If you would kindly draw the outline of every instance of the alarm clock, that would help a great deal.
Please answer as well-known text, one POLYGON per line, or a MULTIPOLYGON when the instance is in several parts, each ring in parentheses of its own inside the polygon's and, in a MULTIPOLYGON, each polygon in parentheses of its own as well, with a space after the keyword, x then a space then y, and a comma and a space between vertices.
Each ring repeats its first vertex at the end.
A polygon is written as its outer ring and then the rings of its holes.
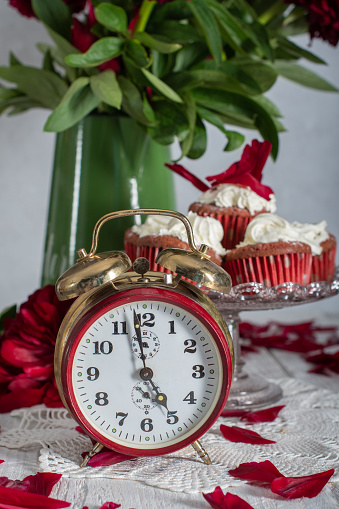
POLYGON ((75 420, 96 444, 82 463, 84 467, 90 458, 105 446, 117 452, 134 456, 150 456, 171 453, 191 444, 205 463, 210 463, 210 458, 198 440, 213 424, 223 409, 230 390, 233 371, 233 349, 231 336, 221 314, 201 288, 205 286, 226 294, 231 290, 231 279, 225 271, 210 260, 204 244, 198 250, 195 245, 191 225, 185 216, 177 212, 160 209, 133 209, 106 214, 95 225, 90 253, 80 248, 77 263, 63 274, 56 283, 56 292, 60 300, 75 299, 60 326, 55 349, 55 378, 62 401, 75 420), (150 271, 148 259, 139 258, 132 264, 125 252, 115 251, 96 254, 100 229, 107 221, 126 216, 145 214, 169 215, 182 221, 186 229, 190 251, 179 249, 165 249, 159 253, 155 263, 171 272, 150 271))

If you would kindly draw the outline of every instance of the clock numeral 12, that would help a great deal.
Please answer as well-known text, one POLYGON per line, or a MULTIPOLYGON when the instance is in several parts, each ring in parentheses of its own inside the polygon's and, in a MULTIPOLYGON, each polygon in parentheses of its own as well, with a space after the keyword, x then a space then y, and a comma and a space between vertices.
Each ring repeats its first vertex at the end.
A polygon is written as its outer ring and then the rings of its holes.
POLYGON ((141 316, 140 312, 139 314, 138 312, 137 316, 141 327, 145 327, 143 326, 150 327, 154 327, 155 323, 155 315, 152 313, 145 313, 141 316))

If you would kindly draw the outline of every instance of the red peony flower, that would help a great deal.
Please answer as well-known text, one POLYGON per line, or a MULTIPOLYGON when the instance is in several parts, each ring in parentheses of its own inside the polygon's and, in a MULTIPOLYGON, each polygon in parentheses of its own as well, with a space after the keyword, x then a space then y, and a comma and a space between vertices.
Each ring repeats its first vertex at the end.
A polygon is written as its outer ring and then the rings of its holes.
POLYGON ((338 0, 284 0, 285 3, 292 4, 303 7, 307 12, 307 20, 309 27, 309 32, 312 38, 320 38, 328 42, 333 46, 337 46, 339 39, 339 4, 338 0))
MULTIPOLYGON (((34 12, 32 8, 32 0, 10 0, 8 4, 15 8, 23 15, 27 17, 36 17, 34 12)), ((87 0, 63 0, 71 9, 72 12, 79 12, 84 9, 87 0)))
POLYGON ((7 318, 4 322, 4 333, 0 338, 0 413, 8 412, 16 408, 27 407, 42 403, 49 407, 61 407, 62 405, 55 383, 53 366, 55 342, 60 325, 71 303, 70 301, 59 302, 53 286, 49 285, 38 290, 29 297, 28 301, 21 305, 20 309, 15 318, 7 318))

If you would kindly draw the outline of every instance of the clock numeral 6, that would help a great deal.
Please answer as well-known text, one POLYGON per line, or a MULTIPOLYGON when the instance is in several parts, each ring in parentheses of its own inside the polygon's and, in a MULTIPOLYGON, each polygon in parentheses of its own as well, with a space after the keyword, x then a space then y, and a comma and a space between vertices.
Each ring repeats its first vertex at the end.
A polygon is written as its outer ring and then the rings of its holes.
POLYGON ((141 421, 140 426, 143 432, 149 432, 153 430, 153 428, 152 419, 148 418, 146 418, 141 421))
POLYGON ((101 406, 105 406, 109 403, 108 398, 108 394, 105 392, 97 392, 96 395, 95 404, 101 406))
POLYGON ((87 370, 87 379, 91 381, 97 380, 99 377, 99 373, 100 375, 98 368, 94 367, 89 367, 87 370))
POLYGON ((195 365, 191 368, 195 371, 192 373, 192 377, 195 378, 202 378, 205 376, 204 367, 203 365, 195 365))
POLYGON ((104 341, 100 343, 97 341, 96 341, 92 344, 94 344, 94 354, 99 355, 99 354, 103 354, 107 355, 112 353, 113 349, 113 346, 111 342, 109 341, 104 341))
POLYGON ((196 351, 196 341, 192 339, 188 339, 184 341, 184 345, 187 347, 184 349, 184 353, 195 353, 196 351))
POLYGON ((168 417, 166 421, 169 424, 176 424, 179 420, 178 416, 176 415, 177 411, 168 411, 167 417, 168 417))

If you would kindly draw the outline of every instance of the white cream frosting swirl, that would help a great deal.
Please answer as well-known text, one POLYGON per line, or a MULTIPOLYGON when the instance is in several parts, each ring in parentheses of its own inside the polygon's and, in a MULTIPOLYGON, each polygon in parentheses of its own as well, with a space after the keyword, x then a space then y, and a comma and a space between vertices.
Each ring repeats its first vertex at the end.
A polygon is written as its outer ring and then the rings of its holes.
POLYGON ((325 220, 315 224, 303 224, 296 221, 291 223, 284 219, 274 214, 266 213, 262 213, 253 218, 247 227, 244 240, 235 247, 242 247, 251 244, 276 242, 280 241, 287 242, 301 242, 310 246, 313 255, 318 255, 322 252, 321 243, 330 237, 326 230, 327 224, 325 220))
MULTIPOLYGON (((200 216, 192 211, 188 211, 187 217, 192 226, 195 242, 198 247, 202 244, 206 244, 215 251, 218 255, 225 255, 226 251, 221 244, 224 234, 223 228, 220 222, 213 218, 200 216)), ((132 231, 139 234, 140 237, 151 235, 167 235, 176 237, 184 242, 188 242, 185 225, 180 220, 166 216, 151 215, 147 217, 145 223, 141 225, 133 225, 132 231)))
POLYGON ((219 185, 205 192, 198 199, 199 203, 213 204, 220 207, 236 207, 249 210, 251 214, 264 209, 272 213, 276 211, 276 199, 274 193, 270 194, 270 199, 267 200, 259 195, 248 187, 244 187, 232 184, 219 184, 219 185))

